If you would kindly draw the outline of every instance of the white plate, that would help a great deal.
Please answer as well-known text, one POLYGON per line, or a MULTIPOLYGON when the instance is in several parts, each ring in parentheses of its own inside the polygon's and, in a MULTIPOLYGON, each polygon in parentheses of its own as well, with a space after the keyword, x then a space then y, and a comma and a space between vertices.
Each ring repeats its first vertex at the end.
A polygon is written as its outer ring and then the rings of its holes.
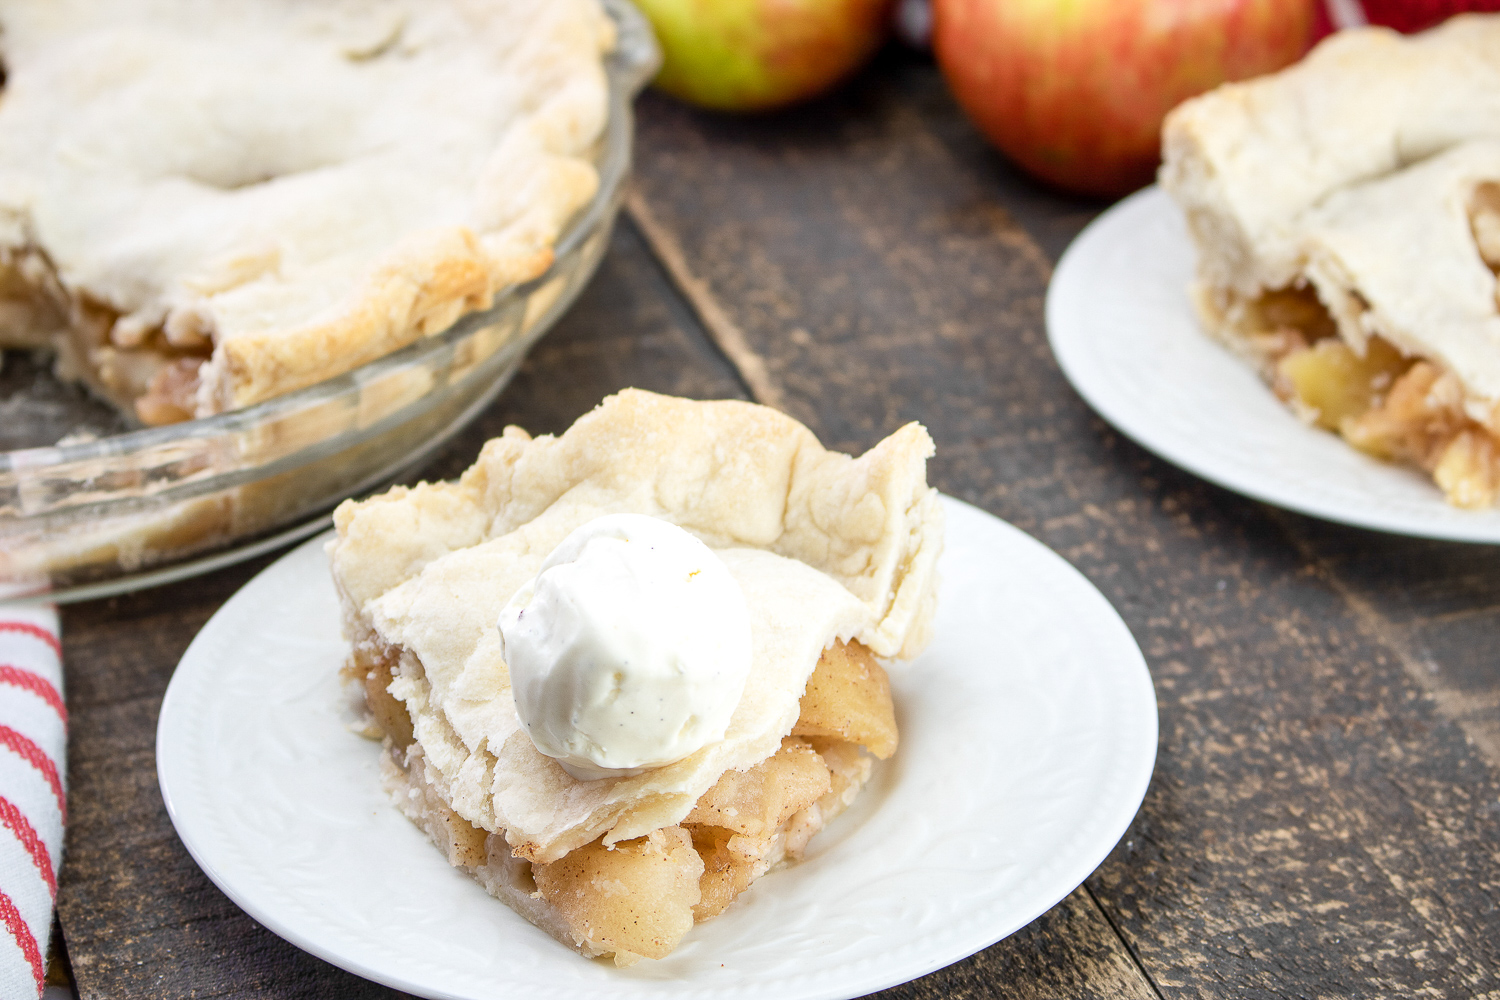
POLYGON ((1115 427, 1155 454, 1210 481, 1253 498, 1324 519, 1395 533, 1472 542, 1500 542, 1500 510, 1466 511, 1451 507, 1427 476, 1411 469, 1377 461, 1351 448, 1335 435, 1301 423, 1247 365, 1201 332, 1187 295, 1195 258, 1181 214, 1166 194, 1153 186, 1126 199, 1092 222, 1065 252, 1055 272, 1047 297, 1046 318, 1053 351, 1066 376, 1089 404, 1115 427))
POLYGON ((920 659, 891 671, 902 738, 899 753, 881 766, 854 807, 813 840, 805 861, 764 877, 723 915, 694 929, 671 957, 625 970, 578 956, 520 918, 446 861, 379 791, 376 744, 350 734, 336 672, 345 653, 321 538, 301 546, 250 581, 203 627, 179 665, 162 705, 157 748, 161 789, 179 836, 211 879, 254 918, 291 942, 347 970, 402 990, 433 998, 568 997, 835 998, 857 996, 903 982, 961 959, 1020 928, 1064 897, 1098 865, 1123 833, 1144 795, 1154 762, 1158 717, 1149 673, 1131 634, 1101 594, 1064 561, 1021 531, 951 498, 935 640, 920 659))

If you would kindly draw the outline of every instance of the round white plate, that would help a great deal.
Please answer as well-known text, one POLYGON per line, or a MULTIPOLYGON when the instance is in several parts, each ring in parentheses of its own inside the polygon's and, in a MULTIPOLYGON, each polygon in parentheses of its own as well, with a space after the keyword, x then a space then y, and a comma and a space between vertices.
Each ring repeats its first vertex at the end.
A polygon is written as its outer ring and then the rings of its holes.
POLYGON ((1052 348, 1066 376, 1089 404, 1116 428, 1159 456, 1214 483, 1256 499, 1324 519, 1395 533, 1472 542, 1500 543, 1500 510, 1467 511, 1452 507, 1425 474, 1378 461, 1351 448, 1335 435, 1306 425, 1278 400, 1251 368, 1201 332, 1187 294, 1196 259, 1180 211, 1165 193, 1153 186, 1122 201, 1090 224, 1065 252, 1055 272, 1047 297, 1046 318, 1052 348))
POLYGON ((1019 929, 1068 894, 1103 860, 1135 814, 1151 776, 1158 732, 1154 691, 1141 653, 1112 606, 1078 572, 1029 536, 974 508, 950 499, 936 638, 918 660, 891 670, 902 743, 850 810, 814 839, 803 862, 765 876, 722 916, 694 928, 672 956, 625 970, 580 957, 519 917, 446 861, 378 788, 378 745, 347 732, 347 703, 336 675, 345 653, 321 538, 303 545, 255 577, 210 620, 183 656, 161 707, 157 751, 161 789, 179 836, 211 879, 254 918, 291 942, 343 968, 401 990, 432 998, 561 997, 841 998, 863 995, 948 965, 1019 929))

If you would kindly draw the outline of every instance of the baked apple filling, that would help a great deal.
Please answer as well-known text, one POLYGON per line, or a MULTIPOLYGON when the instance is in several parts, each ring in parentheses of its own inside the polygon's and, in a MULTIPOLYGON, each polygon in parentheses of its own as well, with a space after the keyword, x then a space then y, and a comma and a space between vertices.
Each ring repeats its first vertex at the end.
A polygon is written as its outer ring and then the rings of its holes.
POLYGON ((1275 392, 1308 422, 1341 435, 1352 446, 1379 459, 1416 466, 1431 474, 1452 505, 1467 508, 1490 507, 1500 498, 1500 438, 1494 427, 1471 417, 1461 381, 1429 360, 1410 357, 1379 335, 1368 335, 1362 354, 1338 336, 1335 322, 1310 287, 1271 291, 1231 312, 1233 333, 1260 364, 1275 392))
POLYGON ((694 924, 721 914, 753 882, 783 860, 800 858, 812 836, 851 803, 871 774, 871 755, 883 759, 895 752, 898 736, 888 677, 868 647, 855 641, 834 643, 823 652, 807 684, 796 725, 776 753, 745 771, 726 771, 679 824, 607 846, 597 839, 548 864, 537 864, 516 855, 501 832, 492 833, 460 817, 427 782, 408 707, 389 692, 394 677, 420 680, 424 669, 412 653, 371 642, 357 644, 343 675, 361 686, 370 721, 366 734, 385 741, 387 782, 403 812, 423 829, 453 865, 464 869, 538 925, 573 942, 585 955, 613 955, 617 964, 630 965, 641 957, 664 958, 694 924))

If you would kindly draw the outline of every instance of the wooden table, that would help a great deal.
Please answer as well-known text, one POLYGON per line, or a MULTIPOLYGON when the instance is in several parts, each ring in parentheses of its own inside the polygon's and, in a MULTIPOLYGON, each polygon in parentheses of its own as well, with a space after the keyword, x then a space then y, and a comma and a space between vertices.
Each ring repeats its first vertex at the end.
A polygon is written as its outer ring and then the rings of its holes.
MULTIPOLYGON (((1096 418, 1064 381, 1046 346, 1042 308, 1051 266, 1070 238, 1103 206, 1056 197, 1021 178, 966 125, 929 62, 892 50, 837 97, 764 121, 709 118, 650 95, 641 101, 636 191, 596 281, 492 408, 427 470, 431 478, 455 475, 505 423, 558 433, 610 391, 631 385, 696 397, 750 397, 785 408, 835 448, 859 452, 909 419, 922 419, 939 444, 930 480, 1032 533, 1081 569, 1116 605, 1143 648, 1155 677, 1162 726, 1156 774, 1138 817, 1107 861, 1073 894, 1021 932, 973 957, 886 995, 893 997, 1500 997, 1500 567, 1494 549, 1389 537, 1304 519, 1215 488, 1145 453, 1096 418)), ((184 583, 65 610, 71 817, 60 894, 60 918, 81 997, 376 997, 393 995, 300 952, 252 922, 208 882, 173 834, 156 784, 153 748, 157 712, 172 669, 196 630, 266 559, 184 583)))

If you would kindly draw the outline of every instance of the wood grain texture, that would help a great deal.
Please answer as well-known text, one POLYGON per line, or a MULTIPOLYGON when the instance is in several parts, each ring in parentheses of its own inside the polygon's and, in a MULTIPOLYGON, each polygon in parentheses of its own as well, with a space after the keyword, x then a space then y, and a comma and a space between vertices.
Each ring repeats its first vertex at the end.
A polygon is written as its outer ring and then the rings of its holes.
POLYGON ((877 994, 884 1000, 916 1000, 936 996, 951 1000, 1003 997, 1014 1000, 1158 1000, 1159 995, 1134 962, 1087 889, 1080 887, 1042 916, 1003 942, 946 968, 941 973, 877 994))
POLYGON ((1323 524, 1293 514, 1281 514, 1282 525, 1307 558, 1318 567, 1358 613, 1368 632, 1389 647, 1415 682, 1431 696, 1443 716, 1457 723, 1493 768, 1500 768, 1500 669, 1491 638, 1500 632, 1500 574, 1495 573, 1495 549, 1490 546, 1463 546, 1417 539, 1383 538, 1373 546, 1363 531, 1323 524))
MULTIPOLYGON (((1030 531, 1080 567, 1117 605, 1143 646, 1156 678, 1163 731, 1157 773, 1138 821, 1087 885, 1162 996, 1484 996, 1500 990, 1500 791, 1496 769, 1435 686, 1414 677, 1414 650, 1445 650, 1449 674, 1480 689, 1463 710, 1480 712, 1498 683, 1480 635, 1495 606, 1490 586, 1437 583, 1467 565, 1471 578, 1490 551, 1432 545, 1439 567, 1429 572, 1406 564, 1411 543, 1366 534, 1324 550, 1329 525, 1300 523, 1164 465, 1103 426, 1065 384, 1045 345, 1042 311, 1050 259, 1094 207, 1058 200, 1021 182, 971 137, 929 66, 893 59, 840 96, 771 122, 726 122, 650 98, 643 110, 638 192, 779 386, 786 408, 835 446, 860 451, 907 419, 922 419, 939 443, 932 481, 1030 531), (1393 596, 1424 580, 1451 608, 1442 620, 1393 596)), ((959 987, 957 966, 904 989, 905 996, 937 996, 959 987)), ((1028 948, 1015 937, 990 951, 1028 948)))

